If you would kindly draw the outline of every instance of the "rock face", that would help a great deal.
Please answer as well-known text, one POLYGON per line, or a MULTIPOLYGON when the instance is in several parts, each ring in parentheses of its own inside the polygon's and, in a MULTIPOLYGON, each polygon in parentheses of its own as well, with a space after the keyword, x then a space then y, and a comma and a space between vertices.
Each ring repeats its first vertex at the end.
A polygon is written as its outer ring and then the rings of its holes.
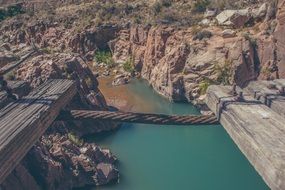
MULTIPOLYGON (((16 78, 22 80, 29 82, 32 87, 36 87, 44 82, 49 79, 67 79, 76 80, 79 89, 79 94, 74 100, 67 108, 73 109, 77 109, 81 108, 88 109, 94 109, 107 110, 108 107, 104 98, 102 94, 98 88, 98 82, 96 78, 85 62, 80 56, 76 56, 72 54, 66 54, 60 53, 58 54, 41 54, 35 57, 30 60, 24 65, 17 70, 16 78)), ((73 122, 68 122, 69 127, 73 129, 79 137, 89 134, 100 132, 106 130, 111 130, 117 126, 112 123, 105 123, 86 121, 77 121, 73 122)))
POLYGON ((276 19, 268 21, 265 25, 266 27, 265 31, 265 35, 260 36, 257 44, 258 48, 258 55, 259 61, 262 66, 261 72, 259 78, 262 79, 268 79, 285 78, 285 57, 284 53, 285 49, 284 43, 285 44, 284 34, 285 30, 285 9, 284 4, 285 6, 285 0, 280 0, 278 5, 278 9, 276 19))
MULTIPOLYGON (((77 31, 75 27, 70 29, 65 28, 57 22, 48 19, 46 20, 41 20, 26 24, 23 20, 12 20, 6 25, 0 29, 1 38, 6 42, 15 45, 23 43, 30 45, 33 43, 37 44, 41 48, 42 48, 51 53, 55 52, 70 51, 74 52, 79 53, 84 56, 90 60, 92 60, 95 51, 99 49, 104 50, 108 49, 107 42, 115 38, 116 37, 116 33, 119 29, 119 27, 115 25, 104 25, 96 27, 88 27, 81 31, 77 31), (22 27, 24 28, 25 25, 25 29, 20 28, 22 27)), ((68 17, 66 21, 69 22, 68 17)))
POLYGON ((135 65, 140 69, 142 77, 148 80, 154 89, 163 96, 175 101, 192 100, 200 95, 200 84, 206 80, 224 82, 230 82, 234 81, 241 86, 245 85, 247 81, 252 80, 256 78, 256 69, 254 60, 255 52, 255 48, 253 44, 247 40, 241 37, 233 37, 226 39, 217 34, 222 34, 222 30, 214 27, 208 31, 214 34, 211 40, 201 39, 203 40, 196 40, 193 37, 193 31, 184 29, 179 31, 171 27, 162 27, 140 28, 136 27, 130 29, 128 34, 125 30, 123 36, 111 42, 111 48, 114 54, 113 59, 118 62, 124 62, 128 57, 135 56, 135 65), (225 73, 228 71, 219 71, 218 68, 222 68, 226 65, 231 73, 225 73))
POLYGON ((227 38, 231 38, 236 36, 236 32, 235 31, 230 29, 227 29, 222 32, 222 37, 227 38))
POLYGON ((93 56, 95 54, 94 53, 97 48, 103 50, 108 49, 108 45, 107 44, 110 40, 114 39, 118 30, 118 26, 107 25, 106 26, 102 26, 94 28, 89 29, 77 34, 70 39, 67 46, 71 47, 73 52, 75 52, 79 53, 83 55, 87 54, 89 52, 93 52, 93 56))
POLYGON ((251 17, 250 13, 248 9, 243 9, 245 10, 226 10, 220 13, 216 18, 219 24, 221 25, 228 26, 232 26, 236 28, 240 28, 244 26, 250 19, 251 17))
POLYGON ((279 70, 278 72, 280 77, 285 77, 285 40, 284 36, 285 28, 285 1, 280 0, 279 3, 278 7, 277 20, 277 25, 274 34, 276 45, 277 63, 279 70))
POLYGON ((237 28, 243 26, 252 18, 257 19, 253 22, 259 22, 256 27, 260 27, 261 32, 256 32, 242 33, 233 29, 224 30, 220 27, 208 27, 207 31, 212 34, 211 41, 206 38, 195 38, 196 34, 203 33, 193 28, 184 28, 178 29, 174 27, 164 26, 149 27, 137 26, 132 27, 128 30, 121 31, 116 39, 110 42, 110 47, 113 53, 113 57, 115 61, 121 63, 132 57, 137 70, 141 72, 141 76, 149 81, 149 82, 158 93, 174 101, 189 100, 193 100, 200 96, 204 86, 215 83, 220 83, 229 84, 234 82, 243 88, 249 81, 257 79, 264 79, 285 78, 285 72, 284 53, 285 42, 281 35, 285 32, 284 13, 284 0, 280 0, 278 4, 276 20, 274 14, 274 3, 266 3, 253 10, 247 9, 236 11, 226 11, 217 16, 221 23, 225 23, 229 22, 237 28))
POLYGON ((184 83, 179 76, 183 69, 185 64, 186 58, 189 53, 189 47, 182 42, 181 35, 176 40, 174 34, 173 36, 174 29, 169 27, 151 27, 153 28, 145 27, 132 27, 129 31, 125 31, 119 35, 119 38, 109 43, 113 53, 113 57, 116 62, 125 62, 129 57, 133 57, 135 68, 141 72, 142 77, 150 81, 151 84, 157 91, 165 96, 175 99, 181 99, 180 95, 183 94, 183 89, 179 87, 184 83))
MULTIPOLYGON (((23 161, 31 174, 43 189, 70 189, 79 187, 83 187, 87 185, 92 185, 94 186, 103 185, 113 181, 115 183, 118 179, 118 171, 114 166, 116 159, 109 151, 100 148, 94 144, 77 142, 75 143, 70 140, 71 138, 61 132, 57 133, 54 131, 50 134, 43 136, 39 143, 35 145, 25 158, 23 161), (96 168, 103 163, 111 166, 109 173, 115 173, 107 179, 101 179, 100 170, 96 168)), ((56 129, 54 130, 58 131, 60 130, 56 129)))
POLYGON ((35 190, 48 189, 69 189, 81 187, 88 185, 96 186, 103 185, 112 182, 117 182, 119 175, 118 171, 114 165, 117 159, 107 150, 102 149, 92 143, 73 142, 69 134, 63 132, 68 129, 59 125, 49 129, 49 130, 29 152, 22 161, 22 163, 10 174, 2 185, 2 190, 19 189, 31 189, 35 190), (102 176, 102 169, 106 173, 106 177, 102 176))
POLYGON ((113 86, 125 85, 125 84, 129 83, 130 77, 126 75, 122 74, 118 74, 120 75, 116 75, 112 83, 113 86))

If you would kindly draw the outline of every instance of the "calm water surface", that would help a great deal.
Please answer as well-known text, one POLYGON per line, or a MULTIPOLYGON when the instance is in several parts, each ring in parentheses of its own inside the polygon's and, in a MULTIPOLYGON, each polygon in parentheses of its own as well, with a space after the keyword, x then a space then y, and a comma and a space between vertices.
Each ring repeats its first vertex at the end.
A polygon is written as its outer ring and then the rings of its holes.
MULTIPOLYGON (((269 189, 257 173, 230 138, 224 129, 220 125, 210 126, 161 126, 137 124, 124 124, 118 131, 94 137, 95 142, 102 146, 110 149, 120 160, 118 166, 120 171, 121 179, 119 184, 104 187, 96 188, 102 190, 264 190, 269 189)), ((143 81, 135 80, 131 84, 127 85, 124 93, 127 92, 133 101, 132 110, 135 111, 160 113, 175 114, 199 114, 197 110, 189 104, 175 103, 171 103, 158 95, 143 81)))

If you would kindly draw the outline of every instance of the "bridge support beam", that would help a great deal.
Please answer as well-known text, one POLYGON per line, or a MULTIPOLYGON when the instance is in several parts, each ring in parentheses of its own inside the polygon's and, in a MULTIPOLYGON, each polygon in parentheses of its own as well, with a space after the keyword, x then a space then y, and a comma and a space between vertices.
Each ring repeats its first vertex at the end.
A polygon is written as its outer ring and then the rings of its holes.
POLYGON ((7 106, 0 110, 0 185, 23 158, 30 149, 52 123, 55 120, 61 109, 67 105, 76 93, 76 86, 74 82, 69 80, 49 80, 26 96, 7 106))
POLYGON ((285 189, 285 118, 278 114, 268 107, 247 94, 244 94, 244 101, 240 102, 234 101, 237 99, 230 94, 231 87, 217 86, 210 86, 207 92, 207 103, 209 107, 215 114, 220 115, 220 122, 234 141, 265 181, 272 190, 281 190, 285 189))

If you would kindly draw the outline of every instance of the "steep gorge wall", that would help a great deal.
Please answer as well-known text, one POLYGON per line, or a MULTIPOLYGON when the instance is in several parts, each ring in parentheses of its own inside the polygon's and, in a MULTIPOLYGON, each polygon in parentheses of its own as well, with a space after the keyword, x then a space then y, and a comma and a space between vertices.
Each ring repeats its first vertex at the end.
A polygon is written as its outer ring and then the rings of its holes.
POLYGON ((276 19, 271 22, 266 23, 267 30, 272 30, 271 35, 269 36, 259 35, 257 43, 258 53, 260 62, 263 67, 260 74, 259 79, 273 79, 277 77, 284 78, 285 76, 285 41, 284 37, 285 27, 285 0, 279 0, 278 7, 277 16, 276 14, 276 19))
POLYGON ((211 39, 199 41, 193 40, 193 32, 191 28, 178 30, 174 28, 161 26, 148 28, 143 28, 136 26, 128 30, 121 31, 120 37, 110 42, 110 46, 113 53, 113 57, 116 62, 124 62, 132 57, 135 67, 140 71, 143 78, 147 79, 156 91, 174 101, 197 98, 199 89, 199 84, 206 78, 215 81, 218 77, 215 72, 215 67, 224 65, 228 59, 231 63, 233 77, 240 86, 244 85, 248 80, 252 80, 257 77, 254 68, 254 48, 250 42, 241 37, 237 37, 229 39, 224 39, 219 35, 222 31, 218 28, 212 28, 208 29, 215 35, 211 39))
POLYGON ((181 28, 165 26, 134 26, 129 29, 119 31, 118 37, 109 43, 113 53, 113 57, 116 62, 123 63, 129 59, 133 60, 136 69, 141 72, 142 77, 148 80, 149 82, 157 92, 175 101, 197 99, 201 93, 201 85, 207 81, 222 83, 226 80, 231 83, 236 82, 239 86, 244 87, 249 81, 259 79, 264 79, 285 78, 285 56, 284 52, 285 44, 284 40, 285 24, 285 11, 284 0, 279 0, 276 19, 270 20, 266 20, 262 23, 256 25, 262 30, 258 33, 254 33, 249 36, 244 36, 244 33, 238 32, 235 37, 226 38, 222 37, 223 29, 220 27, 211 27, 205 28, 214 35, 209 39, 194 40, 195 32, 195 28, 181 28), (270 34, 266 33, 269 27, 274 29, 270 34))

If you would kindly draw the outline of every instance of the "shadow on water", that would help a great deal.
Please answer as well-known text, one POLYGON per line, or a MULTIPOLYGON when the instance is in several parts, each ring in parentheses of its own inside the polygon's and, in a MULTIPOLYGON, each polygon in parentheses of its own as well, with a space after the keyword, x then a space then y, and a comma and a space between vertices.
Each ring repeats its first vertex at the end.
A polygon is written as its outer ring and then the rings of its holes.
POLYGON ((122 123, 117 129, 110 131, 104 131, 96 134, 88 135, 84 137, 85 141, 90 143, 94 143, 94 142, 98 144, 102 143, 104 140, 108 139, 112 139, 112 137, 116 136, 116 135, 119 131, 121 132, 125 131, 129 131, 133 130, 136 126, 133 124, 126 123, 122 123))

